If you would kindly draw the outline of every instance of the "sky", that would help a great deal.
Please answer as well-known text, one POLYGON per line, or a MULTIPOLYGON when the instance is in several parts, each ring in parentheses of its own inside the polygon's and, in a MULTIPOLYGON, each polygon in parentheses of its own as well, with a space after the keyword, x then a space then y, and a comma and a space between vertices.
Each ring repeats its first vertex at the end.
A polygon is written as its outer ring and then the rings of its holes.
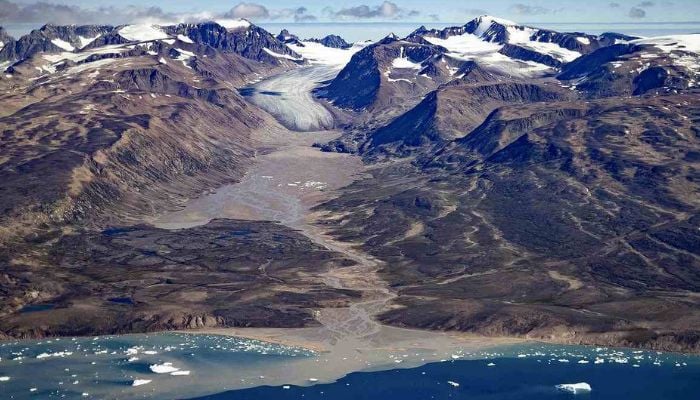
POLYGON ((486 1, 454 0, 433 1, 420 0, 253 0, 244 2, 212 0, 32 0, 0 0, 0 24, 17 32, 33 29, 46 23, 67 24, 84 24, 95 23, 115 25, 138 22, 164 23, 189 22, 226 18, 245 18, 263 26, 303 24, 391 23, 462 24, 478 15, 487 14, 535 25, 564 24, 574 27, 578 24, 640 24, 661 23, 672 27, 681 22, 693 22, 700 27, 700 0, 491 0, 486 1))

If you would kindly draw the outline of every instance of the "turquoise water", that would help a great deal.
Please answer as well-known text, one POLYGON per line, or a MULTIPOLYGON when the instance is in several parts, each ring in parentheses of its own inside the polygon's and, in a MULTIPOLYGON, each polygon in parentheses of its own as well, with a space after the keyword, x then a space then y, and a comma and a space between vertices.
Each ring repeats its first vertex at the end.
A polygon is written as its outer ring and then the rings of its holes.
POLYGON ((452 360, 429 364, 417 368, 385 371, 353 373, 333 383, 306 387, 287 386, 261 387, 218 394, 200 398, 202 400, 328 399, 339 400, 424 400, 429 399, 530 400, 575 398, 592 399, 678 400, 700 398, 700 359, 694 357, 627 350, 616 350, 544 345, 533 347, 516 347, 487 359, 469 360, 452 360), (574 393, 561 385, 578 383, 590 386, 591 391, 579 390, 574 393))
POLYGON ((261 372, 303 357, 312 357, 313 353, 301 348, 286 347, 253 340, 211 335, 171 334, 109 336, 90 338, 65 338, 37 341, 0 342, 0 399, 34 399, 63 398, 112 399, 157 398, 168 399, 212 393, 234 387, 259 385, 261 372), (154 373, 150 366, 159 366, 163 369, 178 369, 179 374, 154 373), (136 387, 131 386, 136 379, 151 380, 148 384, 136 387))

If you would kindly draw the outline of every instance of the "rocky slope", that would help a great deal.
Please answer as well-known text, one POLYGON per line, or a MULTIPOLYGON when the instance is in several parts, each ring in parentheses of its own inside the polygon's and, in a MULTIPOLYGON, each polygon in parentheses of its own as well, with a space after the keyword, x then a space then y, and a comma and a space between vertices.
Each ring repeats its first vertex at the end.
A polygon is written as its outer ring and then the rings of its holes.
POLYGON ((512 335, 578 343, 620 344, 687 351, 700 351, 700 308, 694 295, 699 286, 700 236, 695 228, 698 219, 697 132, 700 121, 698 97, 690 94, 667 97, 599 100, 588 104, 581 102, 537 103, 501 107, 470 133, 411 163, 391 163, 375 169, 372 177, 349 187, 342 196, 322 208, 344 216, 325 221, 338 240, 362 243, 362 249, 386 262, 382 275, 399 294, 396 309, 386 312, 381 320, 395 325, 447 330, 459 330, 491 335, 512 335))
POLYGON ((350 295, 295 276, 347 263, 340 255, 315 246, 301 235, 279 225, 220 221, 201 228, 172 232, 137 224, 144 216, 175 209, 182 201, 241 178, 251 161, 257 132, 283 130, 270 115, 245 101, 237 90, 251 81, 295 67, 296 55, 268 34, 250 26, 228 29, 214 23, 168 27, 130 26, 108 29, 82 49, 51 48, 52 33, 88 34, 85 27, 45 27, 17 41, 32 45, 8 66, 0 81, 2 109, 0 113, 0 210, 0 331, 14 337, 40 337, 48 335, 76 335, 213 326, 277 325, 298 326, 314 323, 308 310, 311 304, 342 304, 350 295), (50 303, 50 311, 33 313, 32 304, 50 303), (299 262, 315 266, 304 273, 299 269, 299 262), (235 294, 244 288, 251 296, 242 298, 235 294), (280 285, 280 291, 268 292, 274 282, 280 285), (177 292, 183 297, 159 301, 177 292), (285 285, 284 280, 295 281, 296 289, 285 285), (266 242, 260 247, 250 246, 250 242, 266 242), (292 292, 307 291, 305 297, 292 292))
MULTIPOLYGON (((551 68, 549 74, 506 76, 475 56, 472 67, 436 88, 414 107, 367 131, 352 130, 323 149, 358 152, 373 166, 371 176, 350 186, 336 199, 318 208, 334 216, 323 222, 337 240, 360 243, 361 248, 384 262, 383 277, 398 294, 394 308, 380 316, 383 322, 400 326, 528 337, 563 342, 629 346, 680 351, 700 352, 700 306, 695 295, 700 288, 700 235, 697 230, 700 190, 698 183, 700 108, 697 83, 700 37, 695 35, 642 39, 607 34, 596 37, 531 29, 528 40, 554 44, 583 55, 551 68)), ((440 31, 417 30, 409 39, 415 43, 435 42, 457 51, 450 38, 476 34, 482 42, 499 44, 499 55, 523 29, 497 20, 484 29, 483 21, 440 31)))
POLYGON ((353 43, 349 43, 341 37, 337 35, 327 35, 320 39, 312 38, 305 40, 312 42, 319 43, 326 47, 333 48, 346 49, 351 47, 353 43))

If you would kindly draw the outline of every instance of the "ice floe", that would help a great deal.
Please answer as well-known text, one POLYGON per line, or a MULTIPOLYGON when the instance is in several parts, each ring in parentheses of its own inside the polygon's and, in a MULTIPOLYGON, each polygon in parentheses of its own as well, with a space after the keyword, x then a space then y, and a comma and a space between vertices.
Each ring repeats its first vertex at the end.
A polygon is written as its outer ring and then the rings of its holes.
POLYGON ((190 375, 190 371, 188 370, 177 370, 179 371, 174 371, 170 373, 170 375, 175 376, 186 376, 190 375))
POLYGON ((131 386, 140 386, 148 384, 152 382, 152 380, 146 379, 134 379, 131 386))
POLYGON ((582 382, 578 383, 568 384, 562 384, 556 385, 556 388, 560 390, 569 392, 575 394, 591 392, 592 390, 591 386, 588 383, 582 382))
POLYGON ((153 364, 149 366, 149 369, 153 372, 157 374, 163 374, 175 372, 180 370, 180 368, 175 367, 169 362, 165 362, 167 363, 159 364, 153 364))

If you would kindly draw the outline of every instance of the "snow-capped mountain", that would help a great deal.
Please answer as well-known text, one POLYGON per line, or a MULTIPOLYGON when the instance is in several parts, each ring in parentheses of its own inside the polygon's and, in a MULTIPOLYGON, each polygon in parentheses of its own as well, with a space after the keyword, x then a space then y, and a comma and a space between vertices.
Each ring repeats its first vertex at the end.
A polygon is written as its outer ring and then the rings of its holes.
POLYGON ((103 57, 107 54, 115 55, 132 52, 138 47, 145 51, 152 53, 164 45, 171 46, 178 42, 185 45, 204 46, 220 51, 234 53, 252 60, 276 64, 289 61, 301 62, 301 57, 265 30, 245 20, 223 20, 225 21, 167 26, 159 26, 147 24, 137 24, 114 27, 110 26, 64 26, 46 25, 16 40, 7 37, 1 41, 5 44, 0 51, 0 62, 3 70, 14 64, 22 63, 39 54, 54 64, 63 60, 83 62, 93 57, 103 57))
POLYGON ((578 59, 564 66, 558 77, 578 90, 593 96, 632 95, 641 95, 652 90, 669 91, 685 90, 697 87, 700 76, 700 34, 693 35, 681 35, 632 40, 600 49, 578 59))
POLYGON ((469 22, 463 26, 446 28, 442 30, 420 28, 407 37, 407 40, 422 40, 448 48, 451 57, 470 60, 479 59, 494 66, 507 63, 512 59, 525 61, 550 67, 558 67, 600 47, 601 43, 598 37, 581 33, 563 33, 521 25, 514 22, 489 16, 481 16, 469 22))
POLYGON ((79 51, 87 46, 96 39, 114 29, 112 26, 103 26, 93 25, 77 26, 73 25, 67 26, 60 26, 48 24, 16 40, 6 37, 0 40, 4 42, 4 46, 0 52, 0 62, 12 62, 22 60, 30 57, 38 53, 49 53, 72 52, 79 51))
POLYGON ((3 27, 0 27, 0 50, 2 50, 6 44, 11 43, 9 42, 14 42, 14 38, 9 35, 3 27))
POLYGON ((465 69, 474 63, 489 74, 505 79, 526 80, 558 75, 559 79, 566 81, 578 79, 583 81, 567 83, 598 94, 606 90, 620 94, 620 90, 638 94, 656 87, 688 88, 695 85, 697 59, 696 36, 644 39, 613 33, 605 33, 599 36, 576 32, 566 33, 532 27, 490 16, 481 16, 462 26, 450 27, 439 30, 421 27, 403 39, 391 35, 357 53, 332 82, 319 91, 319 95, 342 107, 360 109, 376 105, 381 108, 398 103, 415 104, 431 90, 448 81, 466 77, 465 69), (624 70, 624 90, 611 83, 611 70, 617 69, 618 79, 624 70), (639 53, 640 49, 647 49, 638 57, 641 61, 627 64, 629 68, 618 69, 624 60, 634 61, 628 54, 639 53), (595 69, 614 61, 619 64, 604 66, 604 71, 595 69), (643 72, 655 65, 660 68, 643 72))

